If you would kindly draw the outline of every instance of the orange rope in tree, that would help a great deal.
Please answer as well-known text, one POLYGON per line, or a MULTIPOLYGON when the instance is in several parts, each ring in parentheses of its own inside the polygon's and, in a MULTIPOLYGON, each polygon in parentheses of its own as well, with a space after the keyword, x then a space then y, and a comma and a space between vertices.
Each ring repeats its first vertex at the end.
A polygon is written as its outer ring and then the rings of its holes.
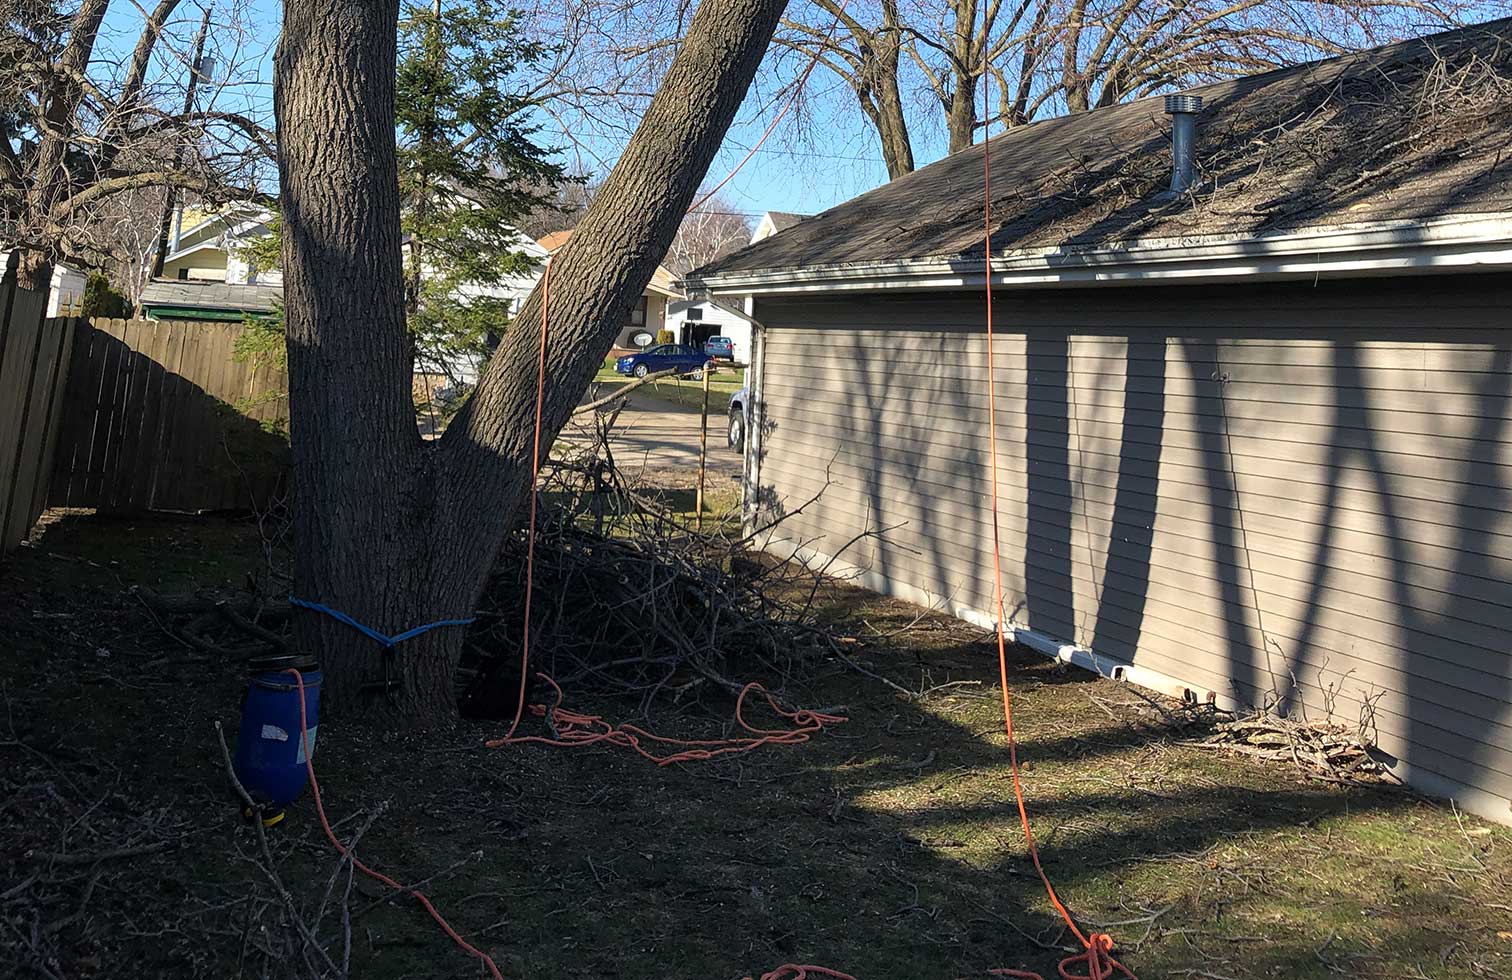
POLYGON ((688 214, 696 210, 711 199, 738 174, 760 149, 789 111, 796 103, 811 74, 820 62, 820 54, 830 43, 842 19, 849 0, 843 0, 836 12, 835 18, 824 39, 825 43, 814 55, 795 83, 793 95, 782 107, 758 140, 747 153, 721 181, 703 195, 688 209, 688 214))
MULTIPOLYGON (((994 589, 994 616, 1004 728, 1009 746, 1012 782, 1023 833, 1032 863, 1050 901, 1085 951, 1062 960, 1057 969, 1064 980, 1108 980, 1117 971, 1130 980, 1138 978, 1111 955, 1114 943, 1110 935, 1100 933, 1084 934, 1058 895, 1044 870, 1029 820, 1021 780, 1008 679, 1004 616, 1005 600, 1002 570, 996 417, 992 272, 992 218, 990 180, 991 153, 990 142, 990 72, 984 64, 983 79, 984 237, 987 398, 994 589), (1070 972, 1076 965, 1085 965, 1087 973, 1070 972)), ((994 975, 1034 980, 1043 980, 1040 974, 1001 967, 989 972, 994 975)), ((983 36, 988 35, 988 10, 983 8, 983 36)), ((984 63, 990 48, 984 44, 984 63)))
POLYGON ((549 258, 543 270, 542 289, 541 340, 538 358, 538 379, 532 453, 532 466, 529 484, 529 519, 527 529, 526 575, 522 635, 522 659, 517 706, 511 725, 502 740, 496 740, 497 744, 505 744, 512 738, 520 723, 525 708, 529 658, 531 613, 533 588, 538 496, 536 484, 540 468, 541 435, 545 388, 545 371, 548 330, 549 295, 551 263, 549 258))

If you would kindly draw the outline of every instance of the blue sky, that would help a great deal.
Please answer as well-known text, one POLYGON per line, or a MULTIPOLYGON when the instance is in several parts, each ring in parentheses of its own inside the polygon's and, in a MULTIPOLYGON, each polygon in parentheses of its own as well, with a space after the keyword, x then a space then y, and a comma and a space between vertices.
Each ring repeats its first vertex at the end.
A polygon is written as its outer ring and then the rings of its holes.
MULTIPOLYGON (((886 173, 874 139, 863 125, 844 84, 820 68, 810 77, 805 105, 811 114, 797 121, 806 137, 796 137, 799 127, 786 121, 721 193, 735 209, 757 215, 765 209, 815 213, 886 182, 886 173)), ((241 82, 214 95, 221 108, 271 107, 272 47, 280 27, 281 5, 275 0, 243 0, 245 11, 241 18, 245 31, 239 43, 230 29, 213 30, 210 49, 221 48, 217 76, 224 78, 231 69, 241 82), (239 46, 243 52, 236 64, 231 52, 239 46)), ((766 107, 761 96, 749 97, 708 175, 711 184, 726 176, 766 129, 775 107, 766 107)), ((105 25, 101 55, 123 61, 139 33, 143 14, 135 2, 115 2, 105 25)), ((562 153, 563 161, 600 171, 618 155, 618 139, 589 138, 576 150, 562 153)), ((186 1, 176 13, 173 32, 186 48, 197 26, 201 9, 186 1)), ((559 125, 542 116, 539 141, 548 145, 568 145, 559 125)), ((225 0, 219 0, 215 16, 218 23, 225 17, 225 0)), ((921 163, 935 158, 921 145, 921 163)), ((187 57, 181 49, 169 56, 187 57)), ((152 0, 136 0, 148 7, 152 0)))
MULTIPOLYGON (((793 114, 722 192, 731 207, 754 216, 767 209, 811 213, 831 207, 887 181, 875 138, 844 82, 820 66, 810 77, 800 111, 793 114)), ((217 22, 234 18, 242 33, 225 26, 214 32, 211 49, 221 48, 217 76, 232 74, 241 82, 214 95, 222 108, 262 108, 271 126, 271 54, 281 21, 280 0, 215 0, 217 22)), ((724 178, 764 131, 781 100, 774 100, 774 79, 792 79, 805 62, 790 56, 775 69, 764 71, 709 171, 710 185, 724 178)), ((539 143, 567 148, 561 159, 573 169, 586 168, 602 176, 617 157, 625 135, 610 135, 590 122, 568 120, 575 130, 572 140, 564 135, 563 124, 542 112, 539 143)), ((140 31, 143 9, 156 0, 115 0, 106 24, 105 49, 123 59, 140 31)), ((945 154, 938 110, 915 104, 910 110, 915 162, 921 167, 945 154)), ((187 0, 180 6, 174 31, 181 47, 186 47, 201 14, 195 0, 187 0)), ((656 18, 656 0, 624 8, 631 31, 656 18)), ((1468 19, 1491 15, 1510 0, 1497 0, 1461 12, 1468 19)))

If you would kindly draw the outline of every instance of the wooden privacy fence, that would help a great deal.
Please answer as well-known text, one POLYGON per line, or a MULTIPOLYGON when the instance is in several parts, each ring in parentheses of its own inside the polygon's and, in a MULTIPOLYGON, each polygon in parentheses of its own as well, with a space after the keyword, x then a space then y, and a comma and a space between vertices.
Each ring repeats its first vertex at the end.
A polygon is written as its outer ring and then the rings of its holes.
POLYGON ((51 455, 57 442, 64 384, 76 320, 66 318, 44 319, 48 293, 17 289, 13 274, 0 279, 0 553, 7 552, 23 541, 46 505, 51 455))
POLYGON ((107 512, 244 510, 265 505, 287 488, 290 468, 285 428, 287 379, 283 369, 235 358, 235 344, 244 327, 228 323, 98 319, 76 322, 48 505, 99 509, 107 512))

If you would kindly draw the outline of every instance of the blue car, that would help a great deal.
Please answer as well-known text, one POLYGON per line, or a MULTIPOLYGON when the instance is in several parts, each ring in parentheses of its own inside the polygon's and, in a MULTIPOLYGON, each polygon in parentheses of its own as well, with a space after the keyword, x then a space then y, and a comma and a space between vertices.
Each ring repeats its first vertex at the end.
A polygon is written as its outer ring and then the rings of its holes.
POLYGON ((734 360, 734 344, 732 338, 725 336, 712 336, 704 343, 703 350, 708 357, 719 359, 734 360))
POLYGON ((615 369, 618 373, 643 378, 650 374, 675 369, 680 374, 699 374, 711 360, 709 356, 689 346, 676 344, 664 344, 650 347, 637 353, 621 357, 615 361, 615 369))

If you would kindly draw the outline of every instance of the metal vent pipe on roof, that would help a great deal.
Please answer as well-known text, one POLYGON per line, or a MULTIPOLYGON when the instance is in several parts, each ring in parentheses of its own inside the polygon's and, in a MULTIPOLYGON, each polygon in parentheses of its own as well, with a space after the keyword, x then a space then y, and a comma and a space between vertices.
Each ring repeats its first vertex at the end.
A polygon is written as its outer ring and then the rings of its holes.
POLYGON ((1165 112, 1172 116, 1172 146, 1173 166, 1169 190, 1174 193, 1183 193, 1190 188, 1195 178, 1195 147, 1197 136, 1197 114, 1201 112, 1203 104, 1202 97, 1193 95, 1167 95, 1164 101, 1165 112))

